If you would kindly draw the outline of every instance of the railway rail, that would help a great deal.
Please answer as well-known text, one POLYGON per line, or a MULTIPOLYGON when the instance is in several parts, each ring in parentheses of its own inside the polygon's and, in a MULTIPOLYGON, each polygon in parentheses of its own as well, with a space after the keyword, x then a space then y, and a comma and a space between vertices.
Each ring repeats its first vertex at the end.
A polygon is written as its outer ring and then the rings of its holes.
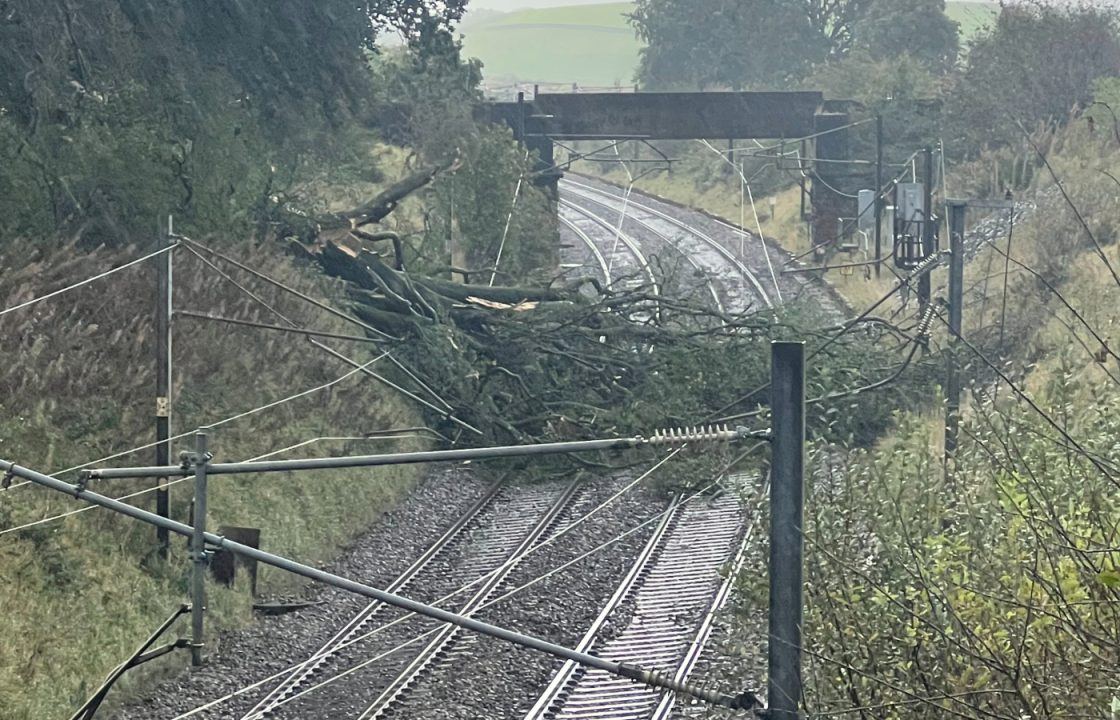
MULTIPOLYGON (((721 314, 725 314, 726 310, 718 288, 712 277, 697 261, 693 256, 676 245, 666 236, 661 236, 660 239, 666 247, 679 255, 693 270, 696 276, 702 278, 711 297, 715 309, 721 314)), ((567 199, 561 199, 562 207, 567 207, 581 214, 597 225, 607 230, 611 237, 622 231, 617 224, 582 205, 567 199)), ((585 242, 594 244, 593 240, 585 233, 580 228, 576 227, 585 242)), ((639 246, 636 240, 629 235, 625 235, 627 245, 639 246)), ((566 218, 561 214, 561 222, 564 223, 566 218)), ((654 228, 648 228, 653 232, 657 232, 654 228)), ((610 279, 608 274, 608 285, 610 279)))
POLYGON ((606 271, 608 283, 615 280, 611 275, 617 265, 620 269, 615 273, 623 285, 635 285, 649 283, 657 295, 660 286, 651 266, 639 243, 627 234, 614 226, 610 221, 583 207, 562 198, 560 204, 561 217, 565 217, 568 222, 578 230, 577 235, 584 242, 595 249, 594 253, 603 258, 603 252, 592 236, 591 228, 605 229, 611 237, 611 247, 606 254, 606 271), (627 254, 621 255, 615 252, 617 243, 627 249, 627 254), (641 280, 638 276, 644 276, 645 280, 641 280))
MULTIPOLYGON (((611 659, 657 669, 683 681, 690 675, 710 634, 714 617, 726 601, 752 535, 753 525, 746 523, 738 496, 732 491, 708 501, 681 502, 678 497, 621 583, 577 647, 611 659), (615 637, 603 637, 609 621, 627 605, 634 610, 624 630, 615 637)), ((524 720, 663 720, 672 714, 675 696, 569 662, 561 667, 524 720)))
MULTIPOLYGON (((626 213, 626 219, 640 225, 662 242, 694 260, 694 266, 702 271, 710 285, 713 277, 719 279, 727 298, 723 303, 735 311, 745 310, 752 297, 771 309, 775 304, 758 277, 742 259, 710 235, 656 208, 631 198, 624 199, 609 191, 567 178, 561 181, 561 191, 571 197, 599 205, 619 214, 626 213), (674 231, 671 235, 666 226, 674 231)), ((751 235, 738 228, 734 228, 737 233, 751 235)), ((570 198, 567 203, 574 204, 570 198)))
MULTIPOLYGON (((579 493, 579 482, 572 482, 559 492, 535 488, 515 488, 501 482, 494 485, 389 586, 391 590, 439 596, 468 583, 485 578, 459 612, 467 613, 491 597, 515 566, 520 555, 544 537, 579 493)), ((362 639, 376 623, 387 624, 402 612, 375 601, 356 614, 295 672, 271 690, 248 711, 241 716, 243 720, 303 715, 305 702, 299 697, 325 675, 338 673, 343 662, 377 654, 403 637, 416 635, 439 626, 427 618, 416 617, 371 642, 362 639)), ((413 650, 402 668, 396 653, 315 696, 310 701, 318 711, 332 709, 332 716, 351 716, 355 698, 368 698, 358 718, 382 717, 407 691, 412 682, 429 669, 431 664, 459 635, 458 628, 444 626, 418 651, 413 650), (370 703, 371 692, 379 693, 370 703)))

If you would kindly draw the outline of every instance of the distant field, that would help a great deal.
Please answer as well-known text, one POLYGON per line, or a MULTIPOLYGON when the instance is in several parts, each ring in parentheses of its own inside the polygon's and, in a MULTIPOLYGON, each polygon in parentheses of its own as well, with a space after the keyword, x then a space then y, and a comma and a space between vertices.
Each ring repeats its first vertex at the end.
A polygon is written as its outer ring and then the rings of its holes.
MULTIPOLYGON (((631 85, 638 59, 639 43, 625 17, 632 7, 631 2, 614 2, 593 5, 571 6, 524 10, 507 13, 482 12, 476 20, 468 19, 461 28, 466 53, 483 61, 487 86, 517 83, 576 83, 583 87, 623 85, 631 85)), ((990 3, 970 1, 948 3, 948 15, 961 24, 962 34, 967 39, 993 18, 999 6, 990 3)))

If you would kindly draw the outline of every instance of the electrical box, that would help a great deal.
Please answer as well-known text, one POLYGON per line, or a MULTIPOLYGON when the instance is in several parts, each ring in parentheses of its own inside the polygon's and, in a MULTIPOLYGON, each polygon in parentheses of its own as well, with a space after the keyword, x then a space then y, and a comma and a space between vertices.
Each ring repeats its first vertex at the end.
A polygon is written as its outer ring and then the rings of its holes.
POLYGON ((925 219, 925 192, 923 183, 899 183, 896 189, 896 221, 903 226, 903 232, 920 232, 920 228, 925 219))
POLYGON ((875 224, 875 205, 876 191, 868 189, 863 189, 858 191, 858 198, 857 202, 858 214, 858 228, 865 233, 873 233, 875 224))
POLYGON ((923 235, 927 217, 925 205, 925 188, 923 183, 899 183, 896 187, 896 197, 894 217, 894 255, 895 265, 901 268, 913 268, 926 258, 923 244, 923 235))

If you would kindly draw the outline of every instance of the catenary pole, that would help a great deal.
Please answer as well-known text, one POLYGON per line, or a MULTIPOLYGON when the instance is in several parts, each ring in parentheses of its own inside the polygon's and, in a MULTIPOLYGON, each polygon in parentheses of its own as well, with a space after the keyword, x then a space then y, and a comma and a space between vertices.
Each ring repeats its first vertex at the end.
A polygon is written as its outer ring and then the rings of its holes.
POLYGON ((961 383, 959 361, 960 338, 963 326, 964 243, 966 205, 964 201, 954 200, 948 202, 950 247, 949 286, 949 317, 950 347, 947 356, 946 381, 946 407, 944 453, 945 475, 947 482, 955 470, 955 460, 958 443, 961 395, 961 383))
POLYGON ((876 115, 876 178, 875 182, 876 192, 874 209, 875 221, 875 276, 880 278, 881 270, 882 248, 882 218, 884 202, 883 173, 883 119, 881 115, 876 115))
MULTIPOLYGON (((748 709, 755 706, 755 696, 748 691, 737 695, 731 695, 676 679, 669 673, 663 673, 573 650, 542 639, 513 631, 388 592, 276 555, 233 541, 205 531, 203 537, 208 545, 240 555, 283 570, 412 612, 521 646, 639 682, 657 688, 670 690, 714 704, 735 709, 748 709)), ((93 504, 187 537, 193 536, 195 528, 93 492, 80 485, 71 484, 1 459, 0 470, 93 504)))
POLYGON ((191 645, 192 665, 199 666, 204 663, 204 620, 206 608, 205 580, 208 558, 206 543, 207 487, 207 471, 209 463, 208 446, 208 438, 204 429, 200 429, 195 435, 195 454, 194 471, 195 475, 193 525, 191 535, 192 566, 191 585, 191 617, 192 639, 191 645))
POLYGON ((803 560, 803 493, 805 426, 805 345, 801 342, 773 342, 772 348, 771 406, 772 410, 772 444, 770 510, 768 678, 768 719, 773 720, 794 720, 799 717, 802 694, 801 647, 803 560))
MULTIPOLYGON (((172 279, 172 252, 166 252, 156 260, 157 272, 157 284, 155 308, 155 350, 156 372, 155 421, 155 462, 158 467, 168 465, 170 452, 171 396, 170 386, 172 353, 171 347, 172 279)), ((166 478, 158 477, 156 496, 156 513, 165 518, 170 518, 169 493, 166 478)), ((157 541, 161 558, 167 559, 169 551, 170 536, 166 529, 157 527, 157 541)), ((173 220, 169 215, 166 227, 159 227, 159 250, 164 250, 170 246, 173 220)))

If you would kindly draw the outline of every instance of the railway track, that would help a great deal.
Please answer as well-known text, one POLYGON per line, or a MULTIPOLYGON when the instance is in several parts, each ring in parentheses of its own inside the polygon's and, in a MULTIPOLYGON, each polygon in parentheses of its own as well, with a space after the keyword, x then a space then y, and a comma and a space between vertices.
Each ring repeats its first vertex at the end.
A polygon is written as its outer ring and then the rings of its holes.
MULTIPOLYGON (((729 596, 753 527, 746 525, 737 494, 725 493, 713 499, 683 503, 678 499, 651 537, 632 568, 576 647, 600 656, 665 672, 682 681, 688 678, 707 641, 715 615, 729 596), (624 630, 612 637, 604 637, 608 622, 626 606, 634 610, 624 630)), ((671 715, 676 697, 597 670, 589 670, 569 661, 561 667, 524 720, 663 720, 671 715)))
MULTIPOLYGON (((719 313, 724 314, 726 310, 719 291, 711 277, 691 255, 672 243, 666 238, 662 238, 664 245, 680 256, 692 269, 696 277, 701 277, 712 299, 713 306, 719 313)), ((607 230, 611 238, 620 232, 617 224, 589 209, 566 199, 561 199, 561 207, 579 213, 598 226, 607 230)), ((602 258, 602 253, 591 237, 578 226, 573 225, 572 228, 584 243, 595 248, 595 252, 602 258)), ((620 239, 624 237, 627 246, 640 248, 639 244, 630 235, 619 235, 620 239)), ((612 264, 606 264, 606 284, 612 283, 609 274, 612 264)), ((568 220, 562 212, 560 216, 562 224, 568 225, 568 220)), ((650 266, 645 262, 645 268, 650 266)))
POLYGON ((606 219, 585 208, 561 198, 560 205, 561 216, 569 227, 574 227, 577 235, 606 265, 602 268, 609 285, 617 280, 623 286, 635 287, 647 283, 654 288, 654 294, 658 294, 660 285, 639 243, 606 219), (604 228, 611 237, 600 244, 610 247, 605 251, 592 235, 599 235, 604 228), (616 249, 619 244, 626 249, 627 253, 619 254, 616 249))
MULTIPOLYGON (((375 628, 401 618, 404 612, 375 601, 356 614, 295 672, 271 690, 242 716, 242 720, 289 717, 328 716, 371 718, 386 717, 407 692, 416 679, 435 667, 460 636, 460 629, 416 616, 370 638, 362 638, 375 628), (300 696, 327 676, 337 674, 368 657, 384 654, 385 650, 422 633, 432 633, 423 648, 394 653, 305 700, 300 696)), ((572 482, 559 491, 536 488, 515 488, 501 482, 493 486, 388 587, 393 591, 403 591, 430 602, 476 580, 471 597, 454 610, 467 615, 495 594, 517 565, 518 558, 549 533, 580 492, 579 483, 572 482)))
MULTIPOLYGON (((724 293, 723 303, 730 311, 739 312, 745 310, 756 300, 771 309, 775 303, 758 277, 743 260, 717 240, 701 230, 691 226, 668 214, 632 198, 624 200, 614 193, 570 179, 563 179, 561 183, 562 192, 573 198, 599 205, 621 215, 625 209, 626 219, 639 225, 666 245, 685 255, 704 276, 709 285, 718 284, 724 293)), ((751 236, 736 227, 736 233, 751 236)), ((571 199, 567 199, 568 204, 575 204, 571 199)))

